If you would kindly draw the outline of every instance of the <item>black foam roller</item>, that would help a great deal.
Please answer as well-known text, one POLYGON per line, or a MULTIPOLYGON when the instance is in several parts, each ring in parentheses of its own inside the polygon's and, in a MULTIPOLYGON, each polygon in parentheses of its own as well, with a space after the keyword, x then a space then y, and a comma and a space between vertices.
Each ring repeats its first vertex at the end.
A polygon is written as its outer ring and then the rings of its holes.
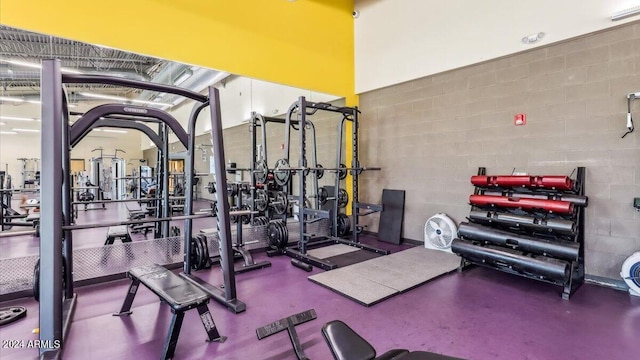
POLYGON ((559 260, 549 258, 541 259, 534 258, 491 247, 476 245, 470 241, 455 238, 452 242, 451 250, 455 253, 475 263, 492 265, 501 268, 507 268, 522 273, 535 276, 540 276, 552 280, 566 282, 570 276, 569 269, 569 263, 559 260))
POLYGON ((499 230, 489 227, 476 224, 471 224, 463 222, 459 225, 458 235, 467 239, 487 242, 493 244, 512 247, 519 250, 529 252, 540 255, 555 257, 561 259, 573 261, 578 259, 579 255, 579 244, 567 241, 555 241, 512 233, 508 231, 499 230))

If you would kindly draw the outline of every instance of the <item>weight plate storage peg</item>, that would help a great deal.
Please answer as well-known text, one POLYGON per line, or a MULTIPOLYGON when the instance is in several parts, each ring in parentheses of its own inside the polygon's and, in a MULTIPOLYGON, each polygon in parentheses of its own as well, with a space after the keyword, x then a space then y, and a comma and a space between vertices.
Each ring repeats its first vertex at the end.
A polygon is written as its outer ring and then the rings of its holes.
POLYGON ((346 207, 349 201, 349 197, 347 191, 344 189, 339 189, 338 192, 338 199, 337 197, 338 205, 341 209, 342 208, 346 207))
POLYGON ((273 174, 274 172, 274 180, 278 186, 284 186, 288 184, 291 178, 291 171, 290 166, 287 160, 283 158, 277 160, 275 164, 273 174))
POLYGON ((24 307, 12 306, 14 307, 8 307, 0 308, 0 326, 12 323, 22 318, 26 317, 27 309, 24 307))

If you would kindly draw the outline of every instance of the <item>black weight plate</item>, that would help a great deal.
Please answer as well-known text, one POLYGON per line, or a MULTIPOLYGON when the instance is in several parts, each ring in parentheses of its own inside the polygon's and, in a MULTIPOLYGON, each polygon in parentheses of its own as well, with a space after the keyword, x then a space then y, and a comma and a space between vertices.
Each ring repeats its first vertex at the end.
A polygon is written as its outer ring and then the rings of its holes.
POLYGON ((267 229, 267 233, 269 242, 269 246, 273 248, 277 248, 277 245, 279 230, 278 226, 276 222, 270 222, 267 229))
POLYGON ((190 256, 191 268, 193 269, 197 269, 198 263, 198 251, 195 237, 191 239, 190 256))
MULTIPOLYGON (((40 259, 39 257, 34 267, 33 280, 33 288, 34 300, 39 301, 39 297, 40 271, 40 259)), ((66 262, 63 256, 62 267, 62 286, 64 290, 66 286, 65 284, 66 276, 66 262)))
POLYGON ((288 231, 285 223, 283 222, 279 222, 280 231, 279 246, 280 249, 284 249, 286 247, 288 239, 288 231))
POLYGON ((257 189, 255 193, 254 208, 255 210, 260 211, 260 212, 265 211, 268 206, 269 201, 268 194, 265 189, 257 189))
POLYGON ((207 268, 211 266, 210 265, 209 260, 210 256, 207 238, 205 234, 199 234, 197 237, 201 242, 203 250, 203 268, 207 268))
POLYGON ((274 195, 273 208, 275 213, 279 215, 285 214, 288 208, 288 197, 286 193, 282 191, 277 191, 274 195))
POLYGON ((339 189, 338 192, 338 199, 337 197, 338 205, 341 209, 342 208, 346 207, 349 201, 349 197, 347 191, 344 189, 339 189))
MULTIPOLYGON (((241 215, 242 223, 246 225, 250 223, 250 221, 251 215, 241 215)), ((251 210, 249 206, 246 205, 242 207, 242 210, 251 210)))
POLYGON ((268 170, 266 162, 262 160, 255 163, 255 170, 254 175, 256 182, 260 184, 264 184, 267 180, 268 170))
POLYGON ((323 187, 322 187, 318 189, 318 193, 317 195, 320 205, 325 205, 327 202, 328 195, 328 191, 323 187))
POLYGON ((317 164, 316 167, 319 168, 315 170, 316 175, 317 179, 322 179, 322 178, 324 175, 324 170, 322 165, 321 164, 317 164))
POLYGON ((208 182, 206 188, 208 191, 208 193, 212 194, 216 192, 215 185, 215 183, 213 182, 208 182))
POLYGON ((38 259, 36 263, 34 268, 33 279, 33 291, 34 297, 36 301, 39 301, 39 292, 40 272, 40 259, 38 259))
POLYGON ((341 163, 339 166, 338 175, 338 176, 340 180, 344 180, 347 176, 347 174, 346 165, 341 163))
POLYGON ((337 218, 338 227, 337 232, 338 230, 338 236, 343 236, 348 234, 350 229, 350 221, 349 217, 345 214, 344 213, 340 213, 339 215, 338 213, 338 220, 337 218))
POLYGON ((291 178, 291 173, 289 164, 287 160, 283 158, 277 160, 275 164, 273 174, 274 172, 274 180, 278 186, 284 186, 288 184, 291 178))
POLYGON ((0 326, 6 325, 16 321, 22 318, 26 317, 27 311, 26 307, 5 307, 0 309, 0 326))

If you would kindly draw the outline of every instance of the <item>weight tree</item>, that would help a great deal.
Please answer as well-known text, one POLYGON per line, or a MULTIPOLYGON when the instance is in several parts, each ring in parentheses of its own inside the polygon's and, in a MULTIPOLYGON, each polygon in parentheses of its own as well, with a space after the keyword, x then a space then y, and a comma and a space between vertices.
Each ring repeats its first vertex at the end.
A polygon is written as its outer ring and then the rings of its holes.
MULTIPOLYGON (((180 95, 198 102, 192 114, 191 123, 203 107, 211 105, 212 138, 216 167, 216 180, 221 186, 219 196, 226 200, 226 179, 224 175, 224 153, 218 91, 209 87, 209 97, 177 87, 119 78, 97 75, 62 74, 60 60, 48 59, 42 61, 41 84, 41 164, 41 217, 39 305, 40 340, 42 345, 39 356, 43 359, 60 358, 65 338, 70 326, 75 308, 76 296, 73 290, 73 260, 72 231, 79 226, 72 226, 72 197, 70 163, 70 148, 71 140, 89 132, 92 126, 100 117, 95 115, 128 114, 130 124, 141 118, 155 118, 170 128, 183 143, 196 134, 188 135, 176 119, 162 110, 134 105, 107 104, 91 109, 69 127, 69 114, 64 83, 99 84, 121 86, 180 95), (63 266, 66 270, 63 289, 63 266)), ((229 222, 229 207, 227 201, 219 201, 217 214, 221 253, 221 264, 224 274, 224 290, 213 291, 213 286, 203 282, 196 284, 208 293, 215 292, 212 296, 230 308, 241 308, 245 305, 236 299, 229 222)), ((185 252, 190 255, 190 228, 185 234, 185 252)), ((192 210, 192 195, 185 198, 185 205, 192 210)), ((187 180, 192 177, 192 169, 188 169, 187 180)), ((165 140, 162 145, 165 149, 169 145, 165 140)), ((166 217, 158 220, 167 221, 172 220, 166 217)), ((190 256, 185 256, 187 264, 190 256)), ((188 151, 193 152, 193 146, 188 151)), ((185 276, 189 275, 188 269, 185 276)))

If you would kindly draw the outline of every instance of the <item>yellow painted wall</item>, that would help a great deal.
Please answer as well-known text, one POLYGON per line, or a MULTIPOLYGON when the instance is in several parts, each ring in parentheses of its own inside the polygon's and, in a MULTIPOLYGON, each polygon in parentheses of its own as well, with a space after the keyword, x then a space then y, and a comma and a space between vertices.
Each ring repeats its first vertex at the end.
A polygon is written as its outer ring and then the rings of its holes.
POLYGON ((76 0, 0 0, 0 24, 90 43, 104 45, 124 50, 207 67, 257 79, 343 96, 351 96, 354 92, 354 22, 352 16, 353 0, 122 0, 97 1, 76 0))

